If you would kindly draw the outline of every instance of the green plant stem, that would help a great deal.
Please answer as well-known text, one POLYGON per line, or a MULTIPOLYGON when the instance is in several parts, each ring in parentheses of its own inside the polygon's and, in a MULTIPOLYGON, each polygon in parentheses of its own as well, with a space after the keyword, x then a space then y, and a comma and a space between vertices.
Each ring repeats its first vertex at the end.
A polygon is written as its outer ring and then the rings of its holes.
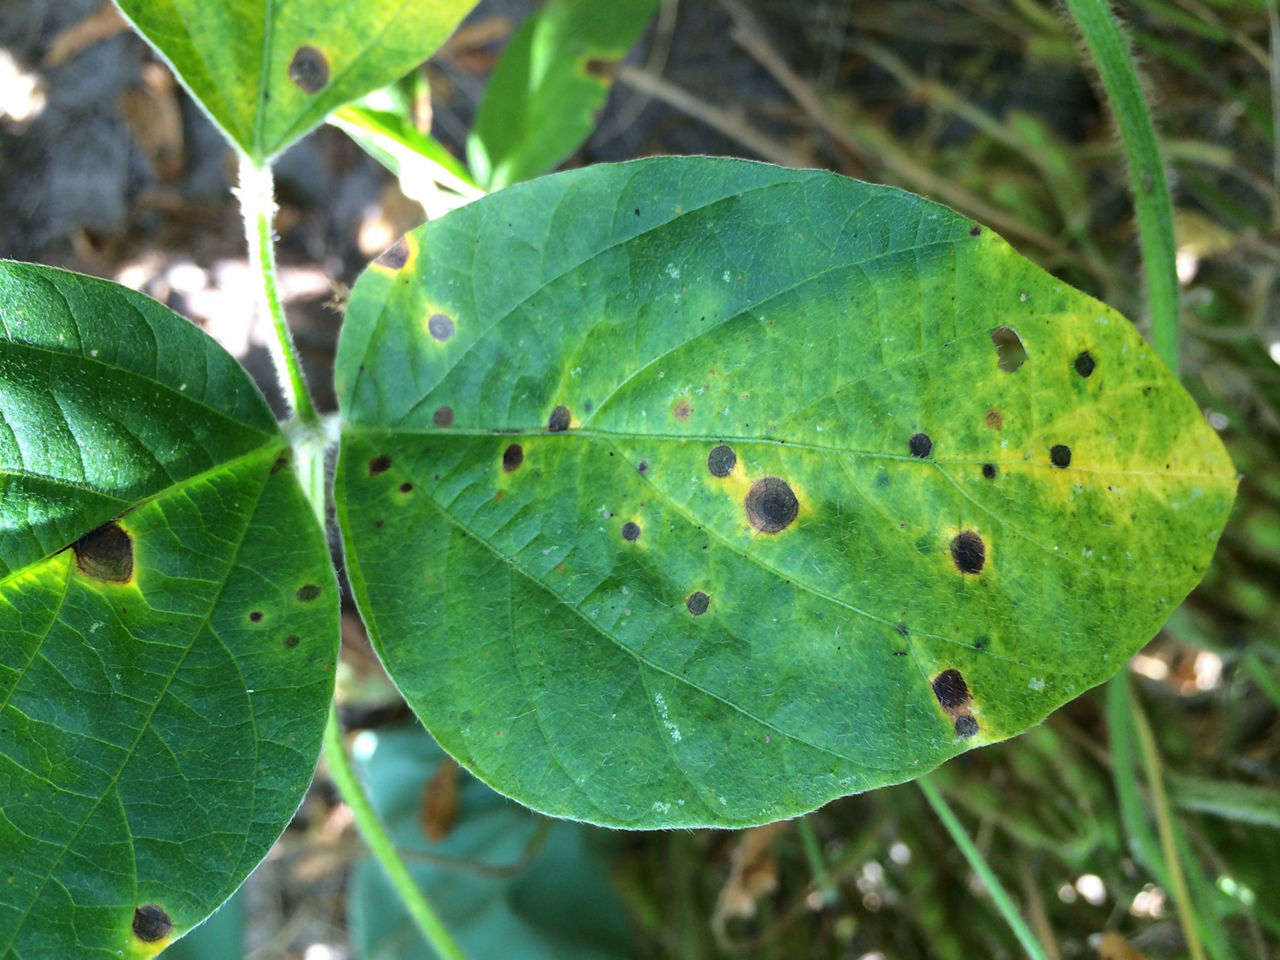
POLYGON ((797 828, 805 855, 812 873, 814 886, 826 904, 834 903, 837 898, 837 890, 826 867, 822 849, 808 816, 797 821, 797 828))
POLYGON ((324 735, 324 753, 333 780, 341 796, 350 808, 360 833, 400 896, 420 931, 442 960, 466 960, 465 956, 417 885, 399 854, 354 771, 344 744, 335 708, 331 708, 324 735))
POLYGON ((306 424, 315 427, 319 425, 319 419, 306 384, 300 360, 287 325, 278 290, 274 250, 274 217, 276 209, 274 198, 273 177, 269 163, 258 166, 246 154, 241 154, 239 164, 239 185, 237 191, 245 227, 251 273, 261 281, 257 309, 265 311, 272 321, 274 336, 271 351, 285 400, 294 417, 306 424))
POLYGON ((1130 173, 1146 285, 1153 346, 1176 376, 1179 371, 1178 340, 1178 285, 1175 263, 1176 253, 1171 200, 1152 122, 1132 60, 1115 18, 1105 0, 1065 0, 1090 50, 1117 121, 1130 173))
POLYGON ((920 777, 916 782, 928 802, 966 858, 970 866, 983 882, 990 893, 997 908, 1029 956, 1034 960, 1049 960, 1042 945, 1037 941, 988 863, 962 826, 940 791, 928 777, 920 777))
POLYGON ((1133 695, 1131 687, 1126 683, 1129 712, 1132 717, 1152 798, 1162 853, 1168 868, 1170 882, 1191 960, 1206 960, 1196 921, 1192 911, 1190 894, 1178 852, 1173 822, 1163 780, 1162 767, 1157 746, 1147 719, 1133 695))

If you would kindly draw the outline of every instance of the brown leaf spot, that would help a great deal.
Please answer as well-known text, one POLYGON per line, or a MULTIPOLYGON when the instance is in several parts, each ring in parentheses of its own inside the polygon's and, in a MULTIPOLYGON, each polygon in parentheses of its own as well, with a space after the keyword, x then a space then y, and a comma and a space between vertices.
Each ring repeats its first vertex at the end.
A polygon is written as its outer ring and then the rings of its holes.
POLYGON ((968 714, 964 714, 955 718, 954 724, 954 728, 956 736, 961 739, 967 739, 976 735, 979 731, 979 724, 973 716, 968 714))
POLYGON ((170 935, 174 924, 166 911, 157 905, 148 904, 136 908, 132 924, 133 933, 140 940, 147 943, 153 943, 164 939, 170 935))
POLYGON ((672 414, 677 421, 686 422, 690 419, 692 412, 692 406, 688 399, 683 397, 676 400, 672 408, 672 414))
POLYGON ((782 531, 796 519, 799 509, 799 501, 787 481, 775 476, 768 476, 754 481, 747 494, 744 505, 749 521, 755 529, 763 533, 774 534, 782 531))
POLYGON ((918 432, 910 437, 908 446, 911 456, 923 459, 929 457, 933 444, 931 438, 926 434, 922 432, 918 432))
POLYGON ((327 59, 315 46, 303 45, 295 52, 289 64, 288 74, 291 81, 307 94, 315 94, 325 87, 329 80, 329 64, 327 59))
POLYGON ((375 476, 385 472, 391 467, 391 461, 389 457, 385 455, 380 455, 370 460, 368 466, 368 472, 370 476, 375 476))
POLYGON ((419 811, 419 820, 425 834, 433 842, 441 842, 452 832, 460 811, 459 766, 454 759, 445 755, 434 773, 424 786, 419 811))
POLYGON ((287 649, 292 649, 298 646, 300 642, 300 637, 294 633, 284 637, 283 644, 287 649))
POLYGON ((511 443, 504 451, 502 459, 502 468, 504 472, 511 473, 519 469, 523 462, 524 454, 522 445, 518 443, 511 443))
POLYGON ((979 574, 985 565, 986 556, 985 545, 980 535, 971 530, 965 530, 958 534, 951 542, 951 555, 956 567, 964 574, 979 574))
POLYGON ((96 580, 114 583, 126 583, 131 579, 133 568, 133 543, 128 533, 113 520, 84 535, 72 544, 78 569, 86 576, 96 580))
POLYGON ((624 540, 632 542, 638 540, 641 534, 641 528, 634 522, 628 521, 621 527, 621 535, 624 540))
POLYGON ((270 470, 272 476, 288 465, 289 459, 287 455, 282 455, 275 460, 270 470))
POLYGON ((405 238, 401 237, 389 248, 376 258, 376 263, 381 266, 393 271, 398 271, 407 263, 409 255, 409 247, 405 238))
POLYGON ((399 492, 406 494, 410 493, 414 488, 413 483, 406 481, 399 486, 399 492))
POLYGON ((941 706, 948 711, 956 710, 963 707, 967 707, 971 702, 972 698, 962 674, 954 668, 948 668, 937 675, 932 682, 933 691, 941 706))
POLYGON ((1001 326, 992 331, 990 338, 996 350, 999 369, 1005 372, 1016 372, 1028 358, 1028 354, 1017 332, 1008 326, 1001 326))
POLYGON ((611 82, 617 64, 617 60, 595 57, 586 60, 584 65, 586 73, 593 78, 611 82))
POLYGON ((438 342, 446 342, 454 336, 456 326, 453 319, 443 313, 435 313, 428 318, 428 333, 438 342))
POLYGON ((988 427, 998 430, 1002 429, 1003 425, 1003 418, 1001 413, 998 409, 992 408, 985 413, 984 421, 988 427))
POLYGON ((319 597, 322 591, 318 585, 312 584, 306 584, 298 589, 296 593, 296 598, 301 602, 310 602, 319 597))
POLYGON ((685 602, 689 613, 696 617, 705 614, 709 607, 710 598, 704 591, 696 591, 688 596, 685 602))
POLYGON ((715 447, 709 452, 707 460, 708 470, 713 476, 723 478, 730 474, 736 464, 736 454, 730 446, 722 444, 715 447))
POLYGON ((564 405, 559 405, 554 408, 549 417, 547 429, 551 432, 564 432, 569 428, 571 421, 571 414, 569 408, 564 405))
POLYGON ((452 408, 447 405, 442 405, 435 410, 433 416, 433 423, 436 428, 447 428, 452 425, 454 418, 454 414, 452 408))

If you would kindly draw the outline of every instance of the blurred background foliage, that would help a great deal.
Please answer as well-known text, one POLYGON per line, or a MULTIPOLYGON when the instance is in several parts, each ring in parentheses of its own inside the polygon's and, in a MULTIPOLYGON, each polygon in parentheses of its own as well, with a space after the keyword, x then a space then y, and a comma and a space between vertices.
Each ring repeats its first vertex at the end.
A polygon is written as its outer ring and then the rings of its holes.
MULTIPOLYGON (((827 169, 924 193, 988 224, 1051 272, 1118 308, 1145 330, 1144 297, 1126 173, 1112 119, 1070 20, 1055 4, 1033 0, 629 0, 612 15, 605 0, 485 0, 429 64, 351 111, 286 154, 278 168, 283 293, 321 405, 334 406, 328 378, 345 285, 400 233, 503 182, 550 168, 663 153, 727 154, 827 169), (532 115, 555 128, 508 135, 532 115), (550 64, 534 85, 529 62, 550 64)), ((1083 696, 1022 737, 960 757, 933 776, 1051 958, 1280 957, 1280 318, 1275 311, 1280 260, 1280 17, 1274 0, 1126 0, 1120 5, 1160 135, 1175 205, 1184 381, 1224 439, 1242 476, 1237 507, 1207 579, 1114 683, 1083 696)), ((913 784, 846 798, 802 819, 753 830, 619 834, 544 820, 501 799, 452 765, 412 721, 348 613, 339 686, 341 713, 374 797, 418 876, 474 957, 966 959, 1023 955, 991 899, 913 784)), ((217 336, 274 394, 263 331, 245 322, 252 296, 224 145, 153 54, 98 0, 0 0, 0 255, 53 263, 120 280, 166 302, 217 336)), ((165 956, 389 960, 427 955, 389 892, 378 885, 323 770, 289 832, 233 901, 165 956)))

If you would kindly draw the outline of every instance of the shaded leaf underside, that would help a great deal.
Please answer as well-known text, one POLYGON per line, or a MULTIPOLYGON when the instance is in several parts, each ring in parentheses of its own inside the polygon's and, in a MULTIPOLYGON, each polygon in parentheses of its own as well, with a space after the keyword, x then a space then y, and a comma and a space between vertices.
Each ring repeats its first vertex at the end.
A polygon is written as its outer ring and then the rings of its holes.
POLYGON ((985 230, 944 208, 892 189, 735 161, 662 159, 573 172, 501 193, 415 232, 354 289, 337 367, 345 424, 338 484, 349 570, 376 644, 397 683, 439 741, 494 788, 549 813, 622 826, 759 823, 807 810, 833 797, 918 775, 965 748, 1014 735, 1119 668, 1203 573, 1232 498, 1234 471, 1193 404, 1122 317, 1038 270, 985 230), (1002 370, 992 332, 1011 328, 1028 356, 1016 371, 1002 370))

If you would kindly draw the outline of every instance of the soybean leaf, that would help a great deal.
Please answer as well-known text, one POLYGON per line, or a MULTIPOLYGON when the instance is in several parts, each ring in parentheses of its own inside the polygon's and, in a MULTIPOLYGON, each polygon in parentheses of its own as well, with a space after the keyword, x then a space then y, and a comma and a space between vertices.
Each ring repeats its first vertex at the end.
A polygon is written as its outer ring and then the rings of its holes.
POLYGON ((478 183, 492 191, 549 171, 576 149, 594 129, 597 115, 605 103, 617 63, 636 41, 657 8, 660 0, 616 0, 605 7, 597 0, 550 0, 519 27, 492 73, 467 143, 467 160, 478 183))
POLYGON ((410 234, 363 274, 352 293, 336 367, 344 424, 336 493, 351 581, 374 643, 403 694, 443 746, 494 788, 550 814, 621 826, 747 825, 794 815, 841 795, 916 777, 964 749, 1013 736, 1114 671, 1149 638, 1205 571, 1234 495, 1235 474, 1220 442, 1176 381, 1124 318, 1030 264, 990 231, 941 206, 892 188, 733 160, 666 158, 573 171, 490 195, 410 234))
MULTIPOLYGON (((583 825, 550 822, 501 797, 455 766, 416 723, 412 728, 362 733, 356 743, 358 764, 372 800, 417 881, 469 958, 513 956, 512 944, 519 944, 520 960, 603 960, 635 956, 625 909, 610 881, 606 856, 612 838, 583 825), (422 828, 423 810, 444 782, 456 786, 456 821, 439 823, 435 839, 429 839, 422 828)), ((355 955, 373 960, 412 960, 429 955, 429 949, 377 862, 367 859, 356 866, 348 893, 348 918, 355 955)))
POLYGON ((395 80, 427 58, 444 40, 472 5, 474 0, 434 0, 430 3, 404 3, 399 0, 296 0, 286 5, 265 0, 117 0, 118 5, 136 28, 170 64, 180 79, 233 144, 260 165, 317 126, 331 110, 395 80))
POLYGON ((316 762, 332 684, 337 640, 337 590, 325 542, 289 465, 289 448, 260 393, 244 371, 205 334, 152 300, 111 283, 40 266, 4 262, 0 264, 0 755, 0 876, 0 957, 150 957, 213 911, 263 857, 299 804, 316 762))

